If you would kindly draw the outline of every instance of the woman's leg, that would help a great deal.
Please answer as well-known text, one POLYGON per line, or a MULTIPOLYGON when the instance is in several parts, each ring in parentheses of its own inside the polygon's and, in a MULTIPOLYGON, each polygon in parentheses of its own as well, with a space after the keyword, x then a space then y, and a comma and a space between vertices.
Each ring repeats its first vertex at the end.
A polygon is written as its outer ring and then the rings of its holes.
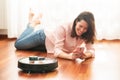
MULTIPOLYGON (((44 30, 39 30, 35 32, 32 32, 32 33, 25 36, 24 37, 21 35, 23 35, 25 34, 20 35, 22 36, 22 37, 20 37, 17 41, 16 39, 15 46, 17 49, 30 49, 39 47, 43 48, 41 47, 45 47, 45 37, 44 30)), ((27 31, 26 29, 25 31, 27 31)), ((28 30, 29 30, 29 29, 28 28, 28 30)), ((24 33, 24 32, 23 31, 23 33, 24 33)), ((26 35, 26 32, 25 33, 26 35)))
POLYGON ((34 27, 39 24, 40 24, 40 22, 39 18, 41 18, 41 14, 37 15, 39 16, 34 19, 33 18, 34 14, 31 12, 30 11, 29 18, 29 25, 28 23, 27 28, 20 36, 16 41, 15 43, 15 47, 18 49, 39 49, 40 47, 40 49, 44 48, 45 50, 45 37, 44 30, 39 30, 35 32, 34 31, 34 27))
POLYGON ((29 22, 27 25, 27 27, 24 31, 20 36, 18 39, 18 40, 23 38, 27 36, 33 32, 34 32, 34 28, 30 26, 29 22))
POLYGON ((46 52, 45 40, 46 36, 45 35, 44 30, 40 30, 38 31, 40 38, 40 40, 39 45, 31 49, 32 50, 37 50, 46 52))

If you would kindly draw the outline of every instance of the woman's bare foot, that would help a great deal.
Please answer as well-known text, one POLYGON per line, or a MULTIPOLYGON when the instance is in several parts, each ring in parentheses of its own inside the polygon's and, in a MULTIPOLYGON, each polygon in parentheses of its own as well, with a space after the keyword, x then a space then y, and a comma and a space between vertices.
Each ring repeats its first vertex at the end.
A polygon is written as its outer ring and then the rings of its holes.
POLYGON ((32 22, 34 15, 33 11, 30 9, 29 16, 29 23, 33 23, 32 22))
POLYGON ((39 14, 33 18, 31 22, 31 26, 34 27, 42 23, 40 22, 42 21, 40 21, 42 17, 42 14, 41 13, 39 14))

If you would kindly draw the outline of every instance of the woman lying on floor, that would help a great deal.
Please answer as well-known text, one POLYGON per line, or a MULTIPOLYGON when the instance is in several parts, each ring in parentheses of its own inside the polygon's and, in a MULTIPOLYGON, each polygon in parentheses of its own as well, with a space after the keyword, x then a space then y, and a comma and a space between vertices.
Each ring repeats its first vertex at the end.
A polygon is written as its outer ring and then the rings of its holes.
POLYGON ((75 19, 72 23, 67 23, 62 25, 58 27, 52 32, 50 32, 49 28, 45 29, 41 29, 36 31, 34 31, 34 29, 36 26, 41 24, 40 19, 38 19, 42 17, 41 16, 40 14, 36 19, 33 19, 34 14, 32 13, 29 14, 29 24, 28 24, 26 29, 25 30, 16 41, 15 43, 15 47, 18 49, 28 50, 31 49, 40 49, 41 51, 46 50, 48 54, 49 53, 54 53, 55 58, 56 57, 60 57, 61 58, 75 60, 77 58, 84 59, 94 57, 94 55, 95 51, 93 46, 95 38, 95 28, 94 15, 90 12, 87 11, 80 13, 75 19))

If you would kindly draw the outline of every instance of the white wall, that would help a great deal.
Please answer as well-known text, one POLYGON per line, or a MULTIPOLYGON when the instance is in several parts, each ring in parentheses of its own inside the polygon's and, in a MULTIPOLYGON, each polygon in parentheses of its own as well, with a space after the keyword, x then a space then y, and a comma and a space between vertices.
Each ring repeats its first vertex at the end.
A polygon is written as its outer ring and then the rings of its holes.
POLYGON ((37 13, 42 12, 43 14, 42 23, 47 26, 44 26, 50 29, 53 28, 62 23, 70 21, 73 21, 76 16, 83 11, 90 11, 94 14, 96 23, 97 37, 97 39, 104 39, 102 38, 109 39, 120 39, 120 31, 119 33, 120 27, 120 9, 119 11, 120 5, 120 1, 118 0, 5 0, 8 2, 7 9, 7 15, 8 25, 7 23, 9 30, 8 28, 8 33, 10 37, 15 37, 19 35, 23 30, 24 29, 27 22, 28 16, 28 12, 29 8, 32 8, 35 13, 37 13))
POLYGON ((0 34, 7 34, 7 30, 6 19, 6 0, 0 0, 0 34))
POLYGON ((80 12, 85 11, 89 11, 93 12, 93 13, 95 17, 96 24, 97 36, 98 39, 104 39, 102 38, 109 39, 120 39, 120 31, 119 33, 120 27, 120 9, 119 11, 120 5, 120 0, 33 0, 35 1, 31 0, 29 2, 31 6, 35 11, 39 10, 39 11, 43 12, 44 23, 50 26, 51 27, 55 27, 57 25, 61 24, 63 22, 72 21, 80 12))
POLYGON ((6 22, 6 4, 5 6, 6 2, 5 4, 6 0, 0 0, 0 29, 7 29, 6 22))

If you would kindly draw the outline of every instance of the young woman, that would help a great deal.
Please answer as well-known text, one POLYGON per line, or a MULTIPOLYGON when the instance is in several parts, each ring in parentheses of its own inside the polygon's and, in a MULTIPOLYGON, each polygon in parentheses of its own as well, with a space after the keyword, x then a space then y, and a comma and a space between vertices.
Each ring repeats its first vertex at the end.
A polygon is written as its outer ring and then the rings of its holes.
POLYGON ((18 49, 32 49, 47 50, 47 53, 54 53, 54 56, 66 59, 70 59, 73 60, 77 58, 84 59, 94 57, 94 55, 95 51, 93 46, 95 38, 95 28, 94 15, 90 12, 85 11, 85 12, 80 13, 76 19, 71 23, 64 24, 56 28, 54 31, 50 32, 49 28, 42 30, 44 29, 42 29, 35 31, 34 32, 34 27, 40 23, 38 19, 34 20, 33 21, 31 16, 29 19, 30 19, 30 23, 28 24, 27 28, 16 41, 15 43, 15 47, 18 49))

